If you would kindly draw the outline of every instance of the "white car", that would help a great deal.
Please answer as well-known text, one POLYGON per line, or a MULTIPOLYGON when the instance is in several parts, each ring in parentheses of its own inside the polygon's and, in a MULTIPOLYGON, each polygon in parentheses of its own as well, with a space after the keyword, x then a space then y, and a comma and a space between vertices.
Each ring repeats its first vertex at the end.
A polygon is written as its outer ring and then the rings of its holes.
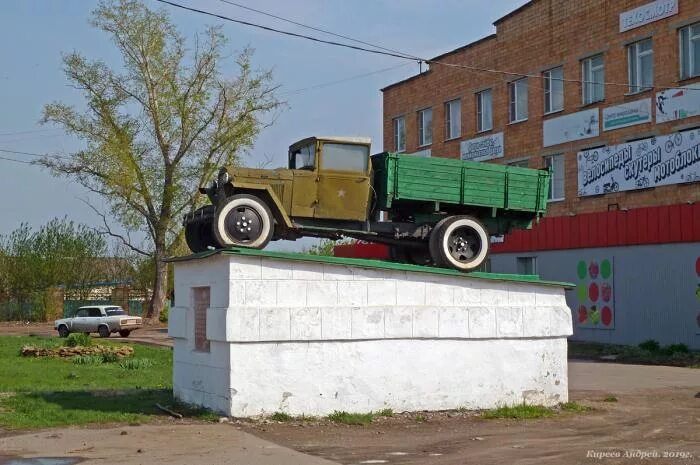
POLYGON ((128 337, 132 331, 141 327, 143 323, 141 317, 128 315, 121 307, 112 305, 97 305, 91 306, 80 307, 73 318, 67 318, 56 320, 54 326, 60 337, 66 337, 73 332, 80 332, 88 334, 96 331, 103 338, 109 337, 113 333, 118 333, 123 337, 128 337))

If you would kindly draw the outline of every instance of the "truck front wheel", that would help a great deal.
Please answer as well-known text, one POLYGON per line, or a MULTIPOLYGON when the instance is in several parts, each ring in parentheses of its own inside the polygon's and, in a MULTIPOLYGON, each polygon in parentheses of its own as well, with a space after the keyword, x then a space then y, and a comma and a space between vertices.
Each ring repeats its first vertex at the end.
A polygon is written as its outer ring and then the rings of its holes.
POLYGON ((468 216, 455 216, 448 219, 434 229, 430 239, 431 243, 431 252, 436 263, 454 268, 461 271, 470 271, 479 267, 487 256, 489 248, 489 235, 483 224, 475 218, 468 216))
POLYGON ((268 244, 272 237, 274 229, 273 218, 269 207, 258 197, 247 194, 237 194, 227 199, 216 211, 213 228, 216 239, 221 247, 235 246, 262 249, 268 244))

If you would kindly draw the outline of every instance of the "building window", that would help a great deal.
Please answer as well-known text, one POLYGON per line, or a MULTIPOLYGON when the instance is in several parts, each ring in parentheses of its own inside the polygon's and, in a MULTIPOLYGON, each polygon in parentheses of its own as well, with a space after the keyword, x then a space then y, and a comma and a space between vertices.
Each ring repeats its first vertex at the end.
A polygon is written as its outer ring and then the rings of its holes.
POLYGON ((445 103, 445 126, 446 132, 445 136, 447 140, 460 137, 461 133, 461 104, 459 98, 445 103))
POLYGON ((428 108, 418 112, 418 146, 424 146, 432 144, 432 109, 428 108))
POLYGON ((394 145, 394 150, 397 152, 401 152, 405 151, 406 147, 405 119, 404 117, 400 117, 393 119, 394 145))
POLYGON ((210 287, 196 287, 192 289, 193 293, 194 321, 194 348, 196 351, 209 352, 210 348, 210 342, 207 338, 207 310, 210 306, 210 287))
POLYGON ((510 105, 510 122, 513 123, 527 120, 528 116, 528 95, 527 78, 523 78, 509 83, 510 105))
POLYGON ((529 160, 527 159, 522 159, 524 160, 519 160, 507 163, 509 165, 507 166, 520 167, 527 168, 529 165, 529 160))
POLYGON ((493 125, 492 118, 492 93, 491 88, 480 92, 476 94, 477 100, 477 131, 480 132, 491 130, 493 125))
POLYGON ((628 46, 628 61, 629 83, 629 92, 632 93, 640 92, 653 86, 653 54, 652 39, 650 38, 632 44, 628 46))
POLYGON ((585 105, 604 100, 605 96, 604 82, 605 78, 605 74, 604 59, 602 54, 582 60, 583 99, 583 104, 585 105))
POLYGON ((543 74, 544 82, 544 98, 545 106, 544 110, 545 114, 556 112, 563 110, 564 104, 564 91, 563 70, 562 66, 545 71, 543 74))
POLYGON ((517 274, 524 275, 533 275, 537 274, 536 257, 517 257, 516 260, 517 270, 517 274))
POLYGON ((680 29, 680 35, 681 79, 688 79, 693 77, 700 76, 700 22, 680 29))
POLYGON ((561 155, 554 155, 545 157, 545 164, 551 174, 548 200, 552 201, 563 200, 564 198, 564 172, 565 174, 564 165, 564 155, 560 154, 561 155))

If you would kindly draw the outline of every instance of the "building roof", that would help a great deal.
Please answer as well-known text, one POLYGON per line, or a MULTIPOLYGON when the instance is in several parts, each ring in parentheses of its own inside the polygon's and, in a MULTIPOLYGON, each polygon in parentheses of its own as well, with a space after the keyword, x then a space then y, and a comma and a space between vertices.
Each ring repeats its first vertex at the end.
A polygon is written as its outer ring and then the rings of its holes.
POLYGON ((441 59, 452 54, 457 53, 470 48, 478 45, 489 40, 495 39, 497 36, 494 32, 494 34, 489 35, 467 44, 446 52, 442 54, 432 58, 431 61, 436 61, 441 59))
MULTIPOLYGON (((433 57, 428 61, 435 61, 440 60, 448 56, 465 50, 478 45, 489 40, 495 39, 498 35, 494 33, 467 44, 446 52, 440 55, 433 57)), ((520 7, 495 20, 492 25, 496 26, 505 20, 521 12, 525 9, 533 5, 537 0, 531 0, 520 7)), ((418 74, 397 82, 388 85, 381 89, 382 92, 404 83, 423 76, 429 73, 430 69, 428 71, 418 74)))
POLYGON ((520 7, 510 12, 493 22, 493 25, 496 26, 500 23, 513 16, 517 14, 534 4, 536 0, 531 0, 526 3, 520 7))

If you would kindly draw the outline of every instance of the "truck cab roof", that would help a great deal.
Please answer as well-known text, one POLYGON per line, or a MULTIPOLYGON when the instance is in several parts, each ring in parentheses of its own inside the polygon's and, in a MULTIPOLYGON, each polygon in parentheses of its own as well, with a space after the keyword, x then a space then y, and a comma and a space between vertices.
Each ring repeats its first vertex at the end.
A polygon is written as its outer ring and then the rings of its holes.
POLYGON ((354 144, 371 146, 371 138, 358 136, 312 136, 298 141, 291 145, 290 146, 290 151, 300 147, 306 146, 308 144, 315 141, 319 141, 354 144))

